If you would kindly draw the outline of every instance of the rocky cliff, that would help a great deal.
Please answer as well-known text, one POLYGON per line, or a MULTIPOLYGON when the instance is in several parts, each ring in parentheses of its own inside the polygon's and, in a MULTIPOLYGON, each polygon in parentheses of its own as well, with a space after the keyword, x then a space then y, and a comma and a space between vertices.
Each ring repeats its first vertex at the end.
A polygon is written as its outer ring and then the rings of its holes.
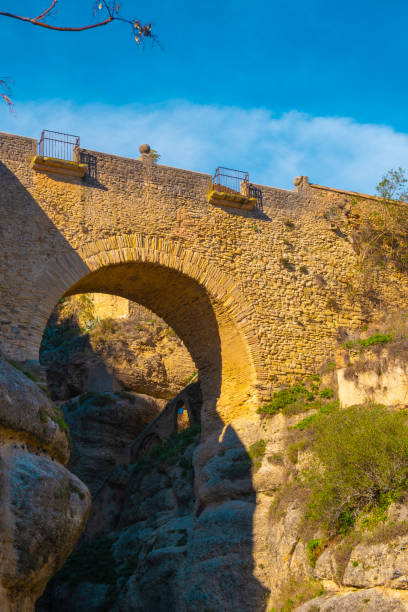
MULTIPOLYGON (((45 535, 41 517, 19 500, 8 496, 4 515, 14 520, 30 511, 31 531, 21 517, 8 557, 30 550, 29 573, 20 562, 13 578, 7 573, 3 581, 3 600, 11 611, 32 610, 33 602, 70 551, 83 528, 90 500, 86 487, 57 462, 67 462, 65 421, 72 436, 71 458, 67 466, 92 492, 93 508, 79 544, 63 568, 55 575, 37 604, 37 612, 104 611, 246 612, 391 611, 408 610, 408 421, 402 376, 406 376, 406 320, 364 329, 359 335, 345 336, 335 358, 330 356, 323 371, 277 392, 260 409, 256 418, 237 420, 202 437, 197 426, 173 415, 188 401, 182 396, 163 411, 164 401, 122 390, 88 391, 61 403, 64 419, 35 384, 8 363, 4 394, 10 401, 2 417, 6 431, 14 430, 10 443, 4 438, 7 453, 29 454, 31 461, 46 461, 54 466, 47 473, 45 489, 55 503, 38 496, 38 508, 48 505, 44 518, 53 526, 45 535), (47 553, 44 571, 38 548, 28 546, 35 525, 47 553), (38 413, 30 429, 15 405, 38 413), (15 376, 29 386, 29 393, 17 395, 15 376), (134 442, 150 431, 156 436, 147 445, 134 442), (168 411, 166 427, 154 425, 168 411), (28 442, 41 439, 36 448, 28 442), (18 540, 28 528, 27 539, 18 540)), ((72 322, 62 324, 64 339, 48 351, 60 351, 72 322)), ((14 465, 7 459, 4 474, 14 480, 14 465)), ((86 334, 74 334, 64 346, 83 338, 86 334)), ((41 480, 35 470, 30 467, 30 477, 41 480)), ((9 542, 9 521, 3 541, 9 542)), ((122 325, 126 317, 111 320, 122 325)), ((189 398, 200 403, 199 394, 189 398)), ((97 330, 100 320, 87 333, 97 330)), ((190 413, 199 414, 198 404, 190 413)))
POLYGON ((115 297, 95 294, 83 294, 62 300, 52 314, 45 331, 40 353, 41 364, 46 368, 48 386, 53 400, 66 400, 85 392, 126 391, 144 394, 164 399, 172 399, 195 374, 195 367, 186 348, 170 327, 148 310, 115 297))
POLYGON ((264 611, 267 591, 254 576, 252 520, 255 510, 255 498, 251 475, 252 461, 236 433, 228 429, 221 440, 213 439, 206 444, 200 444, 199 427, 193 426, 173 435, 164 443, 154 446, 144 458, 117 467, 111 471, 94 495, 93 509, 82 542, 60 573, 55 576, 37 607, 38 612, 81 610, 93 611, 114 610, 166 611, 215 610, 264 611))
MULTIPOLYGON (((390 455, 386 449, 408 431, 404 412, 365 406, 341 411, 333 391, 318 377, 277 393, 261 412, 257 423, 242 422, 226 430, 223 436, 201 443, 197 429, 187 429, 151 449, 144 458, 114 467, 95 491, 93 509, 82 542, 63 569, 55 577, 37 607, 38 612, 84 610, 91 612, 139 610, 178 611, 286 611, 408 610, 408 556, 408 498, 404 492, 408 458, 398 443, 390 455), (398 455, 401 478, 393 481, 393 453, 398 455), (334 474, 333 481, 323 475, 329 466, 334 474), (319 440, 323 440, 325 460, 320 457, 319 440), (342 498, 354 500, 341 511, 342 498), (348 459, 357 478, 349 473, 348 459), (378 486, 380 494, 369 495, 378 486)), ((83 460, 89 469, 81 472, 92 488, 98 464, 89 465, 86 455, 83 460)), ((110 413, 108 404, 99 411, 110 413)), ((99 451, 104 455, 102 438, 99 451)))

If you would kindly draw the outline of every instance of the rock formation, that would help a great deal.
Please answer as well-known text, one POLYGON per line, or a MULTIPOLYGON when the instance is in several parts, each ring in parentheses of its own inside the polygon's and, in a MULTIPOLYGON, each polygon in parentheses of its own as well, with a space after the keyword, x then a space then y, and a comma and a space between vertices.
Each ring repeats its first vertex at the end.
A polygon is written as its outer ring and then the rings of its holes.
POLYGON ((170 446, 161 449, 164 456, 134 464, 118 466, 109 476, 102 487, 94 497, 93 511, 82 543, 61 572, 53 579, 45 595, 37 605, 37 612, 56 610, 63 612, 74 610, 98 611, 105 610, 176 610, 186 564, 187 544, 191 537, 194 504, 192 455, 198 439, 197 433, 186 433, 179 439, 174 454, 170 446))
POLYGON ((185 347, 169 326, 149 311, 139 306, 107 296, 96 298, 90 293, 79 297, 75 296, 58 305, 51 317, 45 332, 39 359, 47 371, 47 381, 53 400, 66 400, 87 391, 113 391, 122 390, 149 395, 159 398, 170 399, 176 395, 194 374, 195 367, 185 347))
MULTIPOLYGON (((180 612, 198 611, 277 612, 296 610, 300 612, 369 610, 373 612, 408 610, 408 558, 405 553, 408 542, 408 498, 402 495, 385 505, 378 518, 375 512, 369 529, 357 526, 345 534, 326 538, 323 528, 315 525, 305 532, 305 491, 300 487, 285 499, 287 482, 301 482, 303 470, 310 464, 311 454, 296 432, 306 432, 315 415, 328 413, 336 407, 336 394, 343 395, 341 370, 334 369, 330 364, 321 376, 311 377, 307 383, 282 392, 289 405, 251 420, 243 419, 202 439, 189 429, 150 449, 147 455, 132 458, 132 453, 114 454, 124 462, 107 472, 102 483, 98 471, 98 453, 108 466, 110 456, 101 442, 90 450, 93 459, 89 461, 86 438, 82 437, 83 452, 75 453, 73 468, 95 492, 93 510, 81 543, 67 564, 53 580, 37 607, 38 612, 86 610, 90 612, 139 610, 143 612, 173 610, 180 612)), ((374 373, 387 350, 390 356, 402 351, 387 344, 377 350, 369 347, 374 373)), ((79 398, 66 403, 64 409, 69 420, 69 410, 80 415, 86 431, 84 400, 79 398)), ((113 408, 106 400, 92 407, 99 423, 105 423, 113 408)), ((115 428, 127 420, 126 411, 118 410, 115 428)), ((113 430, 106 438, 108 448, 116 445, 113 430)), ((73 423, 74 448, 81 428, 73 423)), ((387 359, 387 368, 392 370, 393 359, 387 359)))
POLYGON ((166 442, 152 448, 149 454, 135 463, 117 466, 109 475, 94 496, 93 509, 82 542, 60 573, 52 580, 46 593, 37 604, 37 612, 84 610, 88 612, 139 610, 143 612, 176 610, 181 612, 213 610, 264 611, 266 590, 253 576, 253 535, 252 522, 255 509, 255 499, 251 475, 251 461, 240 439, 232 429, 228 429, 221 440, 212 437, 208 444, 200 444, 199 429, 195 426, 175 434, 166 442))
POLYGON ((64 467, 69 457, 69 443, 66 426, 61 414, 32 380, 4 359, 0 357, 0 473, 1 483, 0 512, 1 518, 0 609, 5 612, 31 612, 35 602, 51 577, 65 561, 83 530, 90 510, 90 495, 86 486, 64 467))
POLYGON ((115 465, 129 463, 129 446, 158 415, 165 404, 165 400, 156 400, 150 397, 122 392, 114 393, 92 393, 88 392, 62 404, 61 408, 70 432, 72 443, 72 448, 68 468, 86 483, 93 495, 115 465))
MULTIPOLYGON (((53 577, 36 607, 37 612, 97 612, 154 611, 241 612, 394 611, 408 610, 408 498, 402 488, 377 506, 368 506, 343 530, 328 532, 323 524, 305 522, 310 492, 304 475, 313 463, 313 424, 320 415, 341 415, 336 397, 347 407, 354 392, 358 402, 378 400, 399 408, 406 406, 400 377, 405 374, 405 335, 367 332, 364 337, 348 339, 337 354, 337 370, 330 361, 324 372, 277 394, 255 419, 240 418, 201 437, 196 424, 168 437, 172 426, 177 427, 174 410, 191 402, 190 414, 199 414, 200 395, 179 396, 163 410, 165 401, 120 390, 85 392, 60 404, 73 441, 69 468, 80 480, 74 478, 63 466, 69 455, 62 417, 33 381, 4 361, 3 403, 0 415, 5 432, 14 431, 10 441, 6 436, 1 450, 9 494, 4 498, 5 561, 2 597, 7 611, 32 611, 33 602, 72 549, 83 527, 90 496, 81 481, 93 492, 93 508, 82 538, 64 567, 53 577), (21 497, 21 484, 28 476, 41 483, 41 491, 31 485, 36 504, 21 497), (13 578, 8 567, 11 560, 29 550, 34 559, 15 565, 13 578), (26 420, 27 410, 39 418, 26 420), (8 535, 13 526, 14 540, 8 535)), ((146 335, 138 313, 139 324, 130 316, 109 317, 108 348, 96 352, 100 319, 87 334, 72 335, 75 346, 82 346, 85 336, 89 342, 88 377, 90 359, 98 359, 110 372, 124 335, 129 348, 130 326, 146 335)), ((115 365, 114 383, 125 387, 126 371, 115 365)), ((43 350, 47 363, 47 351, 67 351, 65 340, 43 350)), ((68 368, 76 361, 68 349, 68 368)), ((53 392, 65 394, 58 381, 53 392)), ((48 371, 61 366, 58 357, 48 371)), ((63 332, 74 327, 72 319, 63 332)))

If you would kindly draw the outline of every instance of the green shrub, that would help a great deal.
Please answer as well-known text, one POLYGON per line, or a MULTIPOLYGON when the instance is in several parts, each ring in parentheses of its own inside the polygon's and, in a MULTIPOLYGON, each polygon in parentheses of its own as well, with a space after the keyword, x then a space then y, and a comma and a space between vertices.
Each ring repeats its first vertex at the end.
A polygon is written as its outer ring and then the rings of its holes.
POLYGON ((357 517, 362 510, 366 512, 382 503, 384 499, 400 493, 408 484, 408 417, 406 413, 389 410, 382 406, 356 406, 343 410, 336 409, 327 414, 319 414, 311 425, 313 432, 313 440, 310 447, 317 459, 304 473, 305 485, 311 488, 307 514, 308 519, 325 527, 329 533, 346 532, 353 526, 357 517))
POLYGON ((307 428, 311 426, 318 416, 318 415, 319 414, 315 413, 306 417, 294 426, 294 428, 301 430, 307 429, 307 428))
POLYGON ((262 462, 262 458, 265 452, 266 448, 266 442, 262 439, 250 445, 248 452, 249 459, 255 468, 260 467, 262 462))
POLYGON ((363 347, 365 347, 382 344, 387 343, 393 340, 394 338, 394 334, 392 331, 391 333, 385 334, 377 333, 368 338, 363 340, 359 340, 359 344, 363 347))
POLYGON ((195 425, 174 434, 167 440, 160 444, 153 446, 148 456, 148 458, 159 463, 166 461, 168 463, 177 462, 179 454, 183 452, 195 440, 195 436, 200 432, 200 425, 195 425))
POLYGON ((312 539, 307 542, 306 547, 308 558, 310 565, 314 568, 317 560, 320 555, 323 551, 324 547, 322 539, 312 539))
POLYGON ((359 526, 362 531, 367 530, 371 531, 377 528, 380 523, 384 524, 388 518, 388 510, 390 505, 401 497, 402 492, 401 488, 394 491, 390 491, 384 494, 380 494, 376 505, 370 509, 364 516, 359 517, 359 526))
POLYGON ((331 399, 334 395, 334 393, 332 389, 328 387, 325 387, 324 389, 320 391, 320 397, 324 398, 325 399, 331 399))
POLYGON ((183 382, 183 385, 184 387, 188 385, 194 380, 198 373, 199 372, 195 371, 183 382))
POLYGON ((288 445, 287 450, 287 455, 289 459, 293 464, 297 463, 299 450, 300 451, 304 450, 307 448, 308 444, 308 440, 302 438, 288 445))
POLYGON ((347 340, 349 341, 344 342, 342 346, 345 348, 350 349, 348 350, 355 348, 357 343, 351 340, 347 340))
POLYGON ((258 409, 258 413, 273 415, 283 408, 298 403, 304 404, 306 402, 310 402, 314 399, 314 395, 302 384, 298 384, 288 388, 283 389, 275 393, 269 402, 258 409))
POLYGON ((310 415, 306 417, 294 426, 295 429, 303 430, 306 429, 313 424, 316 419, 321 415, 329 414, 333 410, 337 408, 339 404, 338 401, 329 402, 324 404, 317 402, 313 402, 313 408, 318 407, 318 412, 310 415))
POLYGON ((31 380, 34 382, 37 382, 37 378, 32 373, 27 370, 20 364, 12 360, 7 359, 8 363, 18 370, 31 380))
POLYGON ((193 466, 191 462, 182 456, 189 445, 197 441, 197 436, 200 432, 200 425, 197 424, 172 435, 169 439, 154 445, 150 450, 149 454, 129 466, 129 470, 132 474, 145 473, 152 469, 157 467, 162 464, 173 465, 177 463, 183 470, 192 470, 193 466))
POLYGON ((367 347, 375 346, 383 344, 390 342, 396 337, 394 332, 389 333, 378 333, 374 334, 368 338, 355 341, 351 340, 346 341, 343 346, 349 350, 360 350, 367 347))
POLYGON ((53 413, 51 416, 52 420, 57 424, 62 431, 67 432, 69 431, 68 425, 65 421, 62 411, 60 408, 54 405, 53 408, 53 413))

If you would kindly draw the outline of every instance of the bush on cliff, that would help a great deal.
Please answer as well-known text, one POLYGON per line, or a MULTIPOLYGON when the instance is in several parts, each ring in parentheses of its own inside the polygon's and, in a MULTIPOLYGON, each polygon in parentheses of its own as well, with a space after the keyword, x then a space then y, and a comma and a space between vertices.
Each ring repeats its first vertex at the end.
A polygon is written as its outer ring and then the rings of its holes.
POLYGON ((306 387, 302 382, 291 387, 282 389, 276 392, 268 403, 260 407, 258 411, 260 414, 274 415, 280 410, 286 407, 300 404, 302 407, 307 402, 311 402, 315 399, 313 393, 309 390, 306 387))
POLYGON ((303 471, 302 478, 304 485, 310 490, 307 510, 307 520, 325 527, 328 534, 343 533, 353 526, 359 514, 390 503, 401 495, 402 491, 408 488, 408 414, 404 411, 394 411, 381 406, 371 405, 369 406, 356 406, 343 410, 335 409, 327 413, 319 413, 310 423, 309 432, 304 431, 301 435, 309 436, 312 458, 308 467, 303 471))

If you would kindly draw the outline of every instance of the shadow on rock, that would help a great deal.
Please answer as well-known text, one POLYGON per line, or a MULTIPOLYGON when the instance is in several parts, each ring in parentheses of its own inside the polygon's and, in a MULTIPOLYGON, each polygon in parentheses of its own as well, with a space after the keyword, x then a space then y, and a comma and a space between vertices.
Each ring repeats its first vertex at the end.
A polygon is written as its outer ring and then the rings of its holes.
POLYGON ((37 605, 37 612, 56 610, 60 612, 100 612, 104 611, 177 612, 250 612, 264 611, 268 592, 253 575, 253 516, 255 509, 255 495, 252 483, 252 464, 244 446, 232 426, 228 426, 221 437, 219 430, 200 443, 200 426, 196 424, 174 433, 168 439, 150 447, 149 452, 130 463, 116 466, 93 496, 93 509, 80 545, 63 568, 53 579, 37 605))

